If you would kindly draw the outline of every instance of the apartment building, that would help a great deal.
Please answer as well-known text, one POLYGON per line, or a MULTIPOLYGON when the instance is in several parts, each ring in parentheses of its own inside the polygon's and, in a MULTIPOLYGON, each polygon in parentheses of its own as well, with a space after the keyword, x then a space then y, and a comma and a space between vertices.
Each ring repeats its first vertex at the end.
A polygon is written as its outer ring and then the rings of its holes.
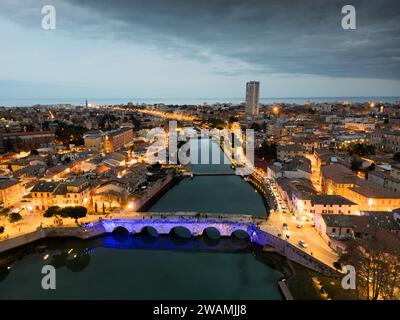
POLYGON ((376 150, 395 153, 396 152, 400 152, 400 131, 392 130, 378 130, 370 134, 371 144, 375 146, 376 150))
POLYGON ((345 197, 346 191, 349 188, 356 186, 357 177, 355 175, 351 170, 344 166, 340 164, 332 164, 321 167, 321 188, 324 193, 330 195, 340 195, 345 197))
POLYGON ((258 116, 259 114, 259 92, 260 82, 256 81, 251 81, 246 83, 246 116, 250 118, 254 118, 258 116))
POLYGON ((368 181, 387 190, 392 191, 396 193, 400 196, 400 164, 394 164, 390 165, 382 166, 377 166, 374 171, 370 172, 368 176, 368 181))
POLYGON ((0 182, 0 202, 4 208, 10 207, 16 203, 21 200, 24 194, 25 190, 23 186, 21 181, 16 179, 1 179, 0 182))
POLYGON ((306 153, 307 153, 306 148, 301 145, 291 144, 287 144, 289 145, 279 145, 277 148, 277 154, 278 160, 288 159, 298 157, 304 157, 306 153))
POLYGON ((122 148, 128 146, 131 142, 132 144, 134 136, 132 128, 120 128, 120 129, 109 131, 111 132, 106 132, 105 135, 104 140, 105 138, 104 148, 106 153, 117 151, 122 148))
POLYGON ((385 189, 369 181, 364 180, 356 176, 351 170, 340 164, 333 164, 321 168, 321 185, 323 192, 328 194, 339 195, 353 202, 358 204, 358 211, 365 211, 371 210, 375 211, 390 211, 400 207, 400 198, 398 194, 390 190, 385 189))
POLYGON ((33 209, 40 211, 44 211, 53 206, 58 206, 62 207, 71 206, 82 206, 89 207, 91 200, 90 191, 91 189, 87 179, 78 179, 72 182, 42 181, 37 182, 31 190, 30 195, 31 202, 33 209))
POLYGON ((345 129, 356 131, 374 131, 375 129, 375 123, 366 121, 351 121, 345 120, 345 129))
POLYGON ((54 143, 55 139, 55 133, 48 131, 36 131, 32 132, 20 132, 4 133, 0 133, 0 151, 28 151, 39 148, 43 146, 47 146, 49 144, 54 143))
POLYGON ((133 142, 134 136, 132 128, 122 128, 106 132, 100 132, 92 134, 88 134, 83 137, 85 145, 88 149, 95 151, 107 153, 117 151, 122 148, 127 146, 133 142))

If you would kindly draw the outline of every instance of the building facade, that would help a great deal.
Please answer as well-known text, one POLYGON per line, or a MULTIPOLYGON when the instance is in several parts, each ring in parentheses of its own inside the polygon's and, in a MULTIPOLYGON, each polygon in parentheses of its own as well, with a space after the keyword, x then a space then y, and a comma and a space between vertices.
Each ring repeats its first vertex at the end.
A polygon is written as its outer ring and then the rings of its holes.
POLYGON ((25 132, 3 133, 0 134, 0 151, 28 151, 39 148, 43 146, 46 146, 51 143, 54 143, 55 139, 55 133, 48 131, 37 131, 33 132, 25 132))
POLYGON ((251 81, 246 83, 246 116, 250 118, 254 118, 258 116, 259 114, 259 88, 260 82, 256 81, 251 81))

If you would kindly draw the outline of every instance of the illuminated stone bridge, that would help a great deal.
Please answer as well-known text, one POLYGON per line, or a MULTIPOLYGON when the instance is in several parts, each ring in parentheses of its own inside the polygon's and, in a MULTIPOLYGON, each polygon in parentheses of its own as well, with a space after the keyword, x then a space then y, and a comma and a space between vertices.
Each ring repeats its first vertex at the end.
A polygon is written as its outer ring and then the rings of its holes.
POLYGON ((208 229, 214 229, 218 231, 221 236, 231 236, 238 231, 244 232, 251 238, 254 232, 255 226, 254 224, 263 219, 248 215, 216 214, 205 214, 186 212, 162 213, 155 213, 148 212, 144 213, 133 213, 125 217, 119 214, 118 218, 113 218, 100 221, 106 232, 110 233, 116 230, 122 228, 131 233, 139 233, 148 228, 153 228, 159 234, 168 234, 178 227, 187 229, 192 236, 200 236, 208 229))
POLYGON ((95 234, 107 232, 111 233, 119 229, 124 229, 130 233, 140 233, 151 228, 159 234, 170 234, 177 228, 185 228, 193 236, 201 236, 210 229, 214 229, 218 231, 221 236, 235 236, 242 237, 239 233, 245 232, 248 236, 251 242, 273 250, 291 260, 311 269, 325 274, 331 276, 337 274, 333 266, 325 264, 324 262, 309 254, 302 249, 286 240, 281 238, 280 235, 266 224, 265 218, 250 215, 234 214, 216 214, 189 212, 155 213, 153 212, 136 212, 134 213, 122 213, 105 218, 97 223, 91 223, 84 226, 85 232, 89 232, 92 230, 95 234))

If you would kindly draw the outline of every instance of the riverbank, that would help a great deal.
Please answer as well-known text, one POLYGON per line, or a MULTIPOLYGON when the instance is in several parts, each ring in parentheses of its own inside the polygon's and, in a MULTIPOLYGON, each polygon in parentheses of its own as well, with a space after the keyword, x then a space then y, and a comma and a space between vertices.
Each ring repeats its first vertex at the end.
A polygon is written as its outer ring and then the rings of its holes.
POLYGON ((173 173, 169 173, 168 175, 159 181, 157 181, 155 185, 137 200, 135 200, 135 211, 145 211, 161 197, 182 178, 173 173))

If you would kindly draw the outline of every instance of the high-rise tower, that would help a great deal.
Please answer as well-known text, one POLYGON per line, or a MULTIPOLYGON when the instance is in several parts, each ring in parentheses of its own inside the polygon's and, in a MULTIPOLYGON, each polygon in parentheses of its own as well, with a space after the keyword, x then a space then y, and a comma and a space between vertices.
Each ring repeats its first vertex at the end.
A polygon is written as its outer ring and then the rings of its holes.
POLYGON ((258 81, 251 81, 246 83, 246 116, 251 117, 253 118, 258 116, 259 114, 259 88, 260 82, 258 81))

